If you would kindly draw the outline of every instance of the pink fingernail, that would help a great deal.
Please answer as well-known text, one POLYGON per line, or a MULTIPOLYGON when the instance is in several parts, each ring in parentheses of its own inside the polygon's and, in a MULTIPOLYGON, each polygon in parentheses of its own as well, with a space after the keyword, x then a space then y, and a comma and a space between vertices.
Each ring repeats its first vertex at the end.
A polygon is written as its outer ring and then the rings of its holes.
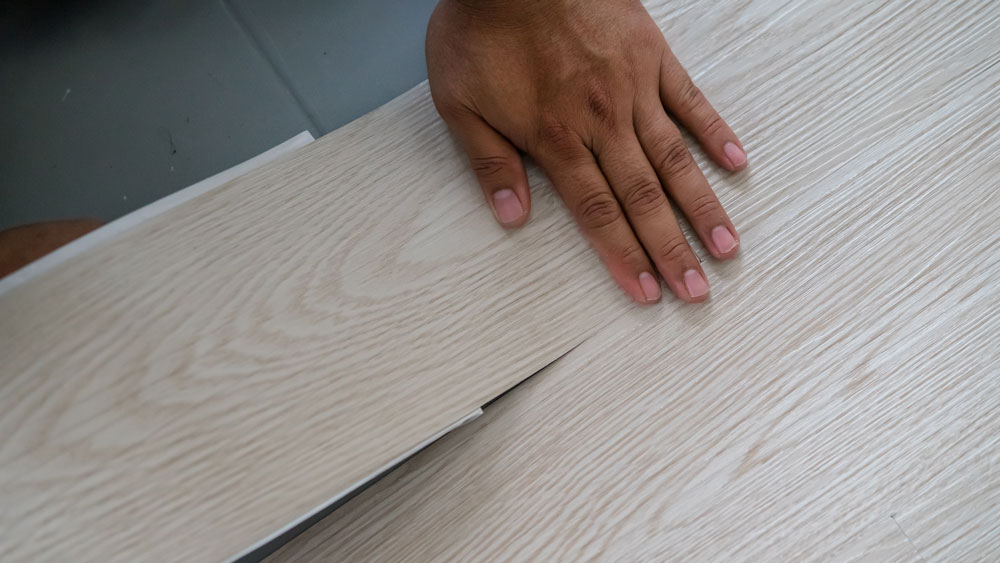
POLYGON ((643 293, 647 303, 653 303, 659 301, 661 297, 661 290, 659 284, 653 275, 647 272, 639 273, 638 279, 643 293))
POLYGON ((731 168, 736 169, 746 164, 747 160, 747 155, 739 146, 731 142, 727 142, 724 146, 724 152, 731 165, 731 168))
POLYGON ((717 250, 721 254, 728 254, 737 247, 737 242, 728 228, 724 226, 717 226, 712 230, 711 235, 712 240, 717 250))
POLYGON ((519 199, 511 189, 502 189, 494 193, 493 197, 494 209, 497 217, 500 222, 505 225, 517 222, 524 215, 524 209, 519 199))
POLYGON ((684 274, 684 282, 687 290, 691 298, 699 298, 708 294, 709 288, 707 281, 700 273, 694 270, 687 270, 684 274))

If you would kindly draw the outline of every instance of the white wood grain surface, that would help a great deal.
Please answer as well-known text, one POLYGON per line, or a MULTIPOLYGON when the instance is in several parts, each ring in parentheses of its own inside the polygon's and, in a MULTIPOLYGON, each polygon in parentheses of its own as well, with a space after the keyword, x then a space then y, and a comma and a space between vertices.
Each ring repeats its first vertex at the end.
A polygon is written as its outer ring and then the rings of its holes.
POLYGON ((652 8, 679 54, 749 146, 752 171, 736 179, 709 174, 742 233, 742 258, 731 264, 705 263, 715 284, 710 305, 633 309, 488 408, 482 418, 431 447, 276 553, 271 561, 804 561, 1000 561, 1000 189, 1000 3, 987 1, 780 2, 750 0, 710 9, 703 3, 655 2, 652 8))
POLYGON ((0 302, 0 561, 216 561, 231 557, 296 520, 555 359, 630 305, 607 277, 551 191, 535 170, 534 218, 525 229, 509 234, 495 224, 465 160, 435 113, 425 85, 289 157, 168 210, 66 260, 27 283, 6 288, 0 302))
POLYGON ((305 131, 274 147, 245 161, 132 212, 63 246, 39 259, 0 279, 0 295, 19 285, 25 284, 49 271, 67 259, 78 255, 146 221, 152 217, 217 188, 264 165, 287 155, 307 145, 315 140, 309 131, 305 131))

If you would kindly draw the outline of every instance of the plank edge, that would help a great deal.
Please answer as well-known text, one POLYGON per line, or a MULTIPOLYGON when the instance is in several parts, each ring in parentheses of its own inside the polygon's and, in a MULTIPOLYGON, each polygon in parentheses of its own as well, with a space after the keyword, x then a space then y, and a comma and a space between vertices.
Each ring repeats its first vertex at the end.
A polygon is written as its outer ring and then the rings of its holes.
POLYGON ((309 131, 304 131, 266 151, 243 162, 165 197, 155 201, 109 223, 71 242, 14 272, 0 280, 0 296, 47 273, 71 258, 87 251, 150 219, 223 185, 260 167, 307 145, 315 140, 309 131))

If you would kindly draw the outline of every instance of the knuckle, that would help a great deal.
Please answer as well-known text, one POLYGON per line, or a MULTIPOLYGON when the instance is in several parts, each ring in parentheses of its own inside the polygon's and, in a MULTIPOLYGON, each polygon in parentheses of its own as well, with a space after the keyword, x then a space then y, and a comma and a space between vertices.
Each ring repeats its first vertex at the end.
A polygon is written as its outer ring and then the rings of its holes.
POLYGON ((726 127, 725 123, 721 117, 716 113, 713 114, 702 127, 702 132, 704 136, 712 136, 721 131, 726 127))
POLYGON ((690 252, 688 244, 682 235, 677 235, 670 238, 664 243, 659 246, 657 255, 663 261, 667 263, 672 263, 676 264, 685 262, 690 252))
POLYGON ((713 194, 705 194, 697 197, 690 203, 686 213, 691 220, 704 219, 718 214, 721 210, 721 205, 713 194))
POLYGON ((703 94, 700 90, 689 77, 685 77, 681 82, 678 91, 678 101, 681 106, 687 110, 692 110, 697 109, 705 102, 705 98, 703 94))
POLYGON ((663 120, 665 116, 662 112, 653 112, 643 111, 638 105, 636 108, 636 114, 633 118, 634 128, 636 132, 651 132, 663 130, 663 120))
POLYGON ((615 122, 616 116, 616 110, 613 95, 604 80, 591 80, 586 87, 586 97, 585 101, 588 114, 598 123, 607 125, 615 122))
POLYGON ((448 93, 439 93, 432 97, 434 105, 440 116, 447 122, 452 122, 460 118, 465 110, 465 108, 458 98, 448 93))
POLYGON ((614 196, 610 193, 602 191, 596 191, 583 197, 577 207, 577 215, 582 226, 587 229, 600 229, 613 223, 621 218, 622 212, 614 196))
POLYGON ((645 215, 660 208, 665 201, 665 196, 662 188, 659 182, 646 178, 641 178, 633 182, 625 192, 623 200, 625 207, 629 214, 637 217, 645 215))
POLYGON ((578 144, 577 137, 569 126, 562 119, 549 115, 545 115, 540 118, 539 123, 538 136, 540 143, 558 154, 563 155, 570 153, 576 149, 578 144))
POLYGON ((676 176, 687 170, 693 164, 693 159, 687 147, 680 137, 673 137, 663 143, 656 164, 659 171, 667 176, 676 176))
POLYGON ((622 263, 635 269, 643 268, 646 264, 646 255, 644 250, 640 247, 636 245, 630 245, 623 248, 617 252, 617 259, 622 263))
POLYGON ((635 32, 638 44, 646 46, 652 50, 661 50, 664 42, 664 36, 663 32, 654 20, 650 19, 641 3, 634 3, 631 7, 639 18, 644 22, 635 32))
POLYGON ((476 157, 470 158, 472 168, 479 177, 486 180, 494 180, 501 176, 514 165, 511 158, 506 156, 491 156, 489 157, 476 157))

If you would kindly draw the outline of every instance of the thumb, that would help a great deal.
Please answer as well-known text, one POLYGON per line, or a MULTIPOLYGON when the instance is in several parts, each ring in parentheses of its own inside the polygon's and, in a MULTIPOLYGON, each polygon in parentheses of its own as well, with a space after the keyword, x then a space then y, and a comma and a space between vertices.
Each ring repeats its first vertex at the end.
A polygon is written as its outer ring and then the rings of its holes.
POLYGON ((530 193, 526 174, 521 157, 516 148, 503 136, 476 114, 467 113, 448 123, 458 137, 464 148, 486 198, 498 222, 505 227, 519 227, 526 221, 530 211, 530 193))

